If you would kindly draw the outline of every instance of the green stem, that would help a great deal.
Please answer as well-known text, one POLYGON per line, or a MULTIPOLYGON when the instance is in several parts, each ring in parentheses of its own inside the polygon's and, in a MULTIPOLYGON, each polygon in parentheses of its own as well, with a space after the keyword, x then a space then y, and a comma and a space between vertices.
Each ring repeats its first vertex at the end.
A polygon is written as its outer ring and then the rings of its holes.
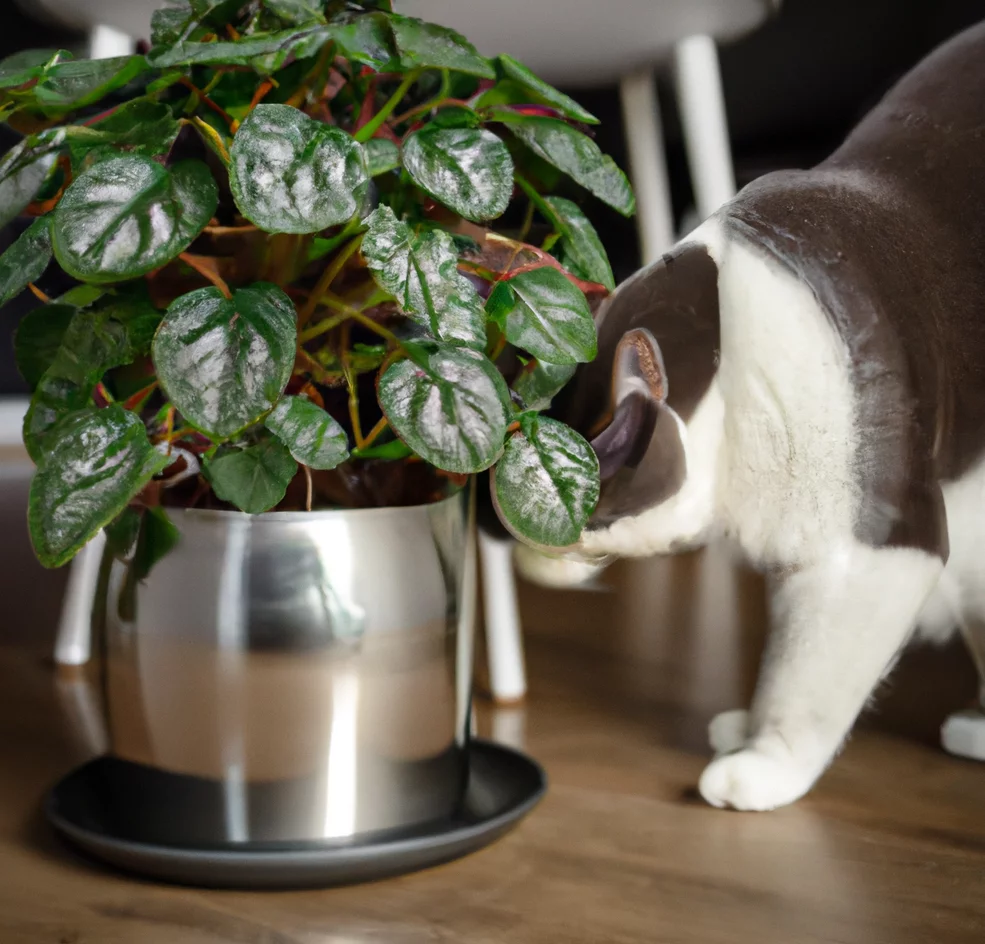
POLYGON ((444 69, 442 73, 442 81, 438 93, 428 101, 412 108, 402 113, 394 119, 394 125, 399 125, 420 114, 425 113, 445 103, 465 104, 459 100, 450 98, 451 84, 450 70, 444 69))
POLYGON ((321 300, 323 304, 337 311, 346 313, 349 318, 358 322, 371 331, 384 338, 394 345, 401 346, 401 340, 388 329, 374 321, 359 310, 347 304, 340 298, 329 292, 324 295, 321 300))
POLYGON ((533 205, 537 208, 551 225, 560 230, 561 226, 560 222, 556 215, 550 206, 538 191, 524 178, 520 174, 515 174, 514 179, 516 183, 524 192, 530 200, 533 205))
POLYGON ((349 319, 350 315, 346 312, 342 312, 320 322, 308 328, 300 333, 299 337, 299 341, 303 344, 328 332, 349 319))
POLYGON ((371 120, 354 134, 356 141, 364 143, 372 138, 375 133, 386 120, 409 90, 421 75, 421 70, 415 70, 406 76, 398 88, 371 120))
POLYGON ((298 322, 301 327, 307 322, 314 310, 320 297, 327 291, 346 263, 358 249, 363 238, 361 234, 354 238, 340 251, 326 268, 319 279, 308 300, 299 313, 298 322))

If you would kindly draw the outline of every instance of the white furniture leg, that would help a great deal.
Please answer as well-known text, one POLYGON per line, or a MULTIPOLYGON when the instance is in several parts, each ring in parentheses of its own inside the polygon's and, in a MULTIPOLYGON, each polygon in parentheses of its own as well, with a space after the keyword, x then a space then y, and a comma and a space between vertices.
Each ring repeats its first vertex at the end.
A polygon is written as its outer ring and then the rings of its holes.
POLYGON ((112 27, 100 24, 92 27, 89 36, 89 59, 103 59, 129 55, 134 52, 135 44, 131 36, 112 27))
POLYGON ((479 545, 483 588, 485 623, 491 693, 496 702, 509 703, 522 699, 526 693, 526 675, 515 579, 512 559, 513 541, 496 539, 479 531, 479 545))
POLYGON ((56 664, 64 666, 80 666, 88 662, 91 654, 91 615, 105 540, 104 532, 99 532, 79 553, 72 563, 63 603, 60 621, 56 639, 54 657, 56 664))
POLYGON ((691 178, 699 217, 704 220, 734 196, 736 188, 717 50, 714 39, 706 35, 695 35, 680 41, 675 47, 673 61, 676 90, 691 178))
POLYGON ((646 69, 624 77, 619 85, 629 162, 629 170, 637 200, 637 224, 639 233, 641 258, 644 266, 654 262, 674 244, 674 224, 661 122, 653 72, 646 69))

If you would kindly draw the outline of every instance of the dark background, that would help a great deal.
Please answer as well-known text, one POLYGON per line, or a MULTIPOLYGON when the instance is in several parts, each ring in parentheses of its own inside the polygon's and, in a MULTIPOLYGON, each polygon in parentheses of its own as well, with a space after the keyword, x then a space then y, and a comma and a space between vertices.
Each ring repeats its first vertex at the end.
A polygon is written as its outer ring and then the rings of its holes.
MULTIPOLYGON (((932 48, 961 29, 985 17, 985 0, 785 0, 780 14, 755 33, 722 49, 721 64, 738 186, 779 167, 808 167, 824 157, 894 81, 932 48)), ((10 0, 1 0, 4 10, 0 57, 34 46, 74 48, 82 46, 85 38, 32 18, 10 0)), ((685 157, 671 89, 662 75, 659 88, 675 213, 679 219, 692 203, 685 157)), ((598 204, 591 214, 611 255, 617 281, 629 275, 639 262, 634 225, 598 204)), ((625 167, 625 150, 617 89, 576 90, 572 94, 604 122, 596 135, 599 145, 625 167)), ((0 310, 0 394, 23 393, 26 389, 14 366, 11 337, 19 318, 36 303, 28 292, 0 310)), ((0 252, 20 232, 20 225, 13 224, 0 234, 0 252)), ((0 149, 5 151, 16 138, 3 128, 0 149)))

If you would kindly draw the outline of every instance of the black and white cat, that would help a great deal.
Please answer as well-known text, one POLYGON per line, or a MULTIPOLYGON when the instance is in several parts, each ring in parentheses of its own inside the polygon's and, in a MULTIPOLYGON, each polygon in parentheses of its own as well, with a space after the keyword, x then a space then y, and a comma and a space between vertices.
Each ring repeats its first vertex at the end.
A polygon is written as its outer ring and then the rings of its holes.
POLYGON ((592 438, 604 474, 600 506, 578 545, 564 559, 549 559, 527 549, 517 556, 527 575, 554 585, 583 580, 597 557, 666 554, 726 533, 771 577, 772 630, 751 709, 718 715, 709 734, 717 755, 701 776, 700 793, 713 805, 764 811, 792 802, 807 792, 835 755, 874 689, 916 627, 938 635, 960 625, 985 680, 985 23, 942 46, 899 83, 829 159, 814 169, 770 174, 751 185, 656 264, 636 274, 609 299, 599 316, 600 358, 580 371, 556 406, 557 415, 592 438))

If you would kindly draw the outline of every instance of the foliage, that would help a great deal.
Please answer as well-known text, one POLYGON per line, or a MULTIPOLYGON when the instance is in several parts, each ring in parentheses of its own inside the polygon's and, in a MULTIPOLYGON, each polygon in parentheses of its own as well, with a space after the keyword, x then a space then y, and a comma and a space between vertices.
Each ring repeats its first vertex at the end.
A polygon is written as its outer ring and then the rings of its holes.
POLYGON ((18 365, 35 391, 23 434, 38 467, 31 494, 30 523, 37 556, 48 566, 60 566, 103 526, 130 548, 141 519, 159 530, 164 551, 174 542, 162 505, 237 507, 249 513, 369 500, 371 475, 431 468, 430 491, 397 495, 404 502, 434 499, 468 475, 493 468, 498 508, 513 531, 543 545, 574 542, 598 501, 598 464, 581 435, 539 412, 597 347, 592 309, 614 285, 606 254, 576 195, 590 194, 627 216, 635 209, 627 179, 589 136, 596 118, 507 55, 488 60, 455 31, 393 13, 385 0, 172 0, 155 15, 146 53, 89 63, 57 49, 21 53, 0 62, 0 117, 24 138, 0 160, 0 224, 24 213, 33 221, 0 259, 0 297, 4 302, 30 288, 45 301, 23 321, 16 338, 18 365), (48 300, 33 283, 54 266, 80 284, 62 297, 48 300), (567 197, 546 192, 564 178, 567 197))

